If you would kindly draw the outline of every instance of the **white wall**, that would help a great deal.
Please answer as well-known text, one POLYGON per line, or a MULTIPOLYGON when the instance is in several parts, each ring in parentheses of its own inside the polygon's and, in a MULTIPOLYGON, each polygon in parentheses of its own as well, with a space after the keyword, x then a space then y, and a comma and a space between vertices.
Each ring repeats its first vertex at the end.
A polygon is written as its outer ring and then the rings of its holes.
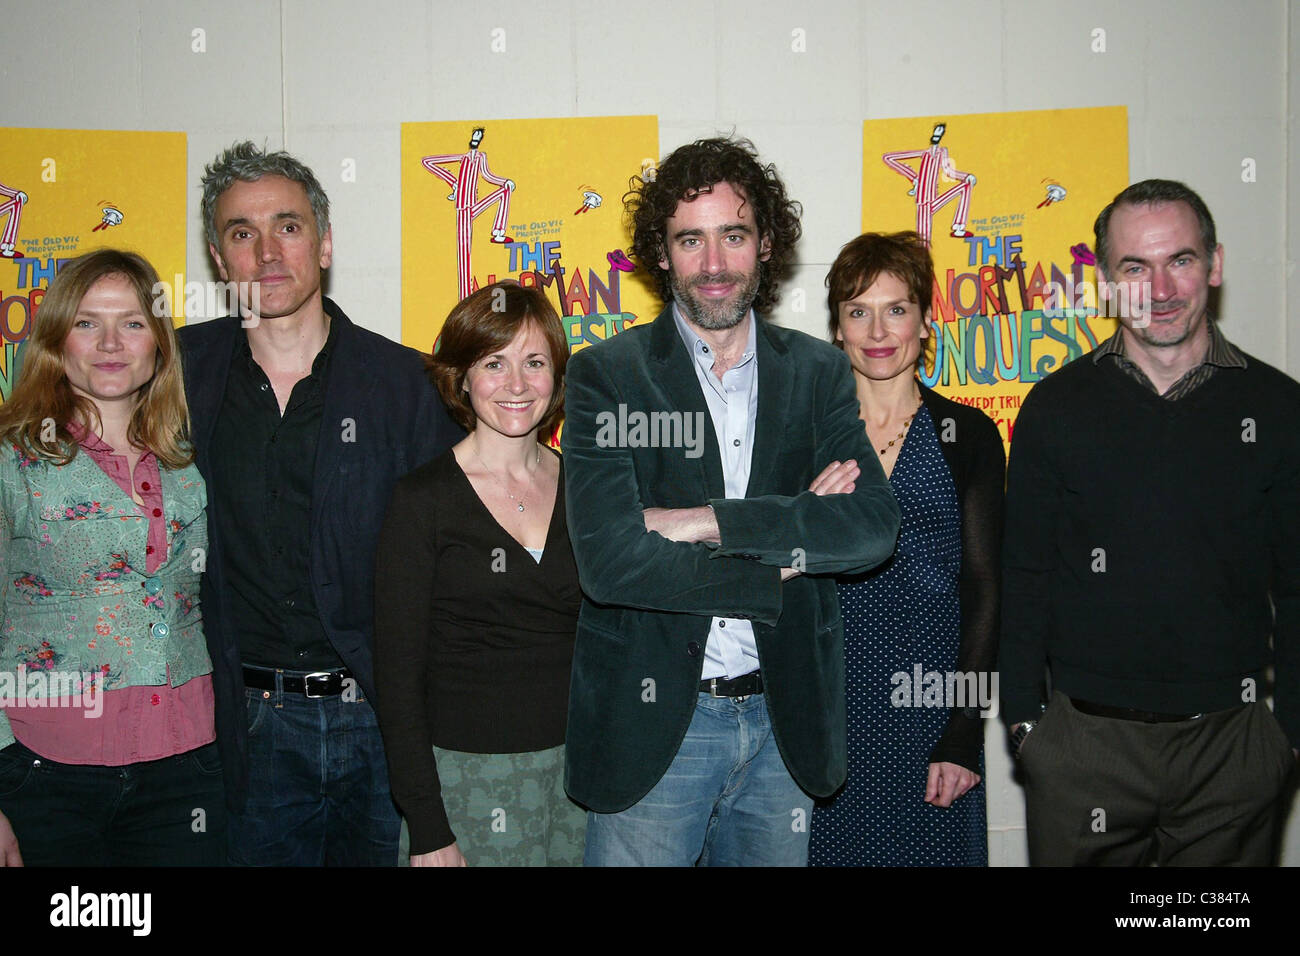
MULTIPOLYGON (((0 126, 176 130, 188 133, 191 231, 189 272, 203 278, 209 268, 197 212, 201 167, 221 148, 245 137, 290 149, 314 167, 334 202, 335 260, 329 290, 356 321, 396 339, 400 329, 400 122, 657 113, 663 152, 692 138, 733 129, 752 138, 806 208, 802 262, 791 286, 805 289, 809 312, 777 314, 777 320, 822 335, 821 282, 838 246, 857 233, 860 220, 861 123, 868 118, 1123 104, 1129 109, 1131 180, 1157 176, 1184 180, 1203 195, 1216 217, 1227 257, 1221 321, 1227 335, 1250 353, 1300 375, 1300 333, 1287 305, 1299 302, 1300 191, 1288 188, 1300 172, 1300 78, 1288 70, 1300 50, 1300 20, 1282 0, 916 0, 906 4, 878 0, 674 0, 629 4, 576 0, 279 0, 201 0, 184 4, 158 0, 6 3, 0 40, 0 126), (491 53, 492 29, 505 28, 505 52, 491 53), (1106 30, 1106 53, 1092 53, 1092 30, 1106 30), (1244 158, 1256 160, 1257 182, 1241 181, 1244 158), (344 159, 356 160, 356 182, 339 180, 344 159), (206 52, 192 53, 192 30, 205 30, 206 52), (806 31, 806 53, 790 49, 794 29, 806 31)), ((1017 865, 1025 860, 1022 792, 1011 779, 999 727, 989 728, 991 862, 1017 865)), ((1300 813, 1287 838, 1287 862, 1300 863, 1300 813)))

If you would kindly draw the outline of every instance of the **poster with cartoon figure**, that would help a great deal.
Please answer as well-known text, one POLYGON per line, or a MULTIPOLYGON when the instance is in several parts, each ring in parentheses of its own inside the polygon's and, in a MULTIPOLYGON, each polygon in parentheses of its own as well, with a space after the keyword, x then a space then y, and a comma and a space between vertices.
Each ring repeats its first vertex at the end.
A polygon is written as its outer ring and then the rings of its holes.
POLYGON ((1115 331, 1116 320, 1098 313, 1092 227, 1097 213, 1129 183, 1126 108, 1108 107, 940 116, 865 121, 863 136, 863 232, 919 231, 932 250, 937 275, 932 305, 934 358, 923 363, 921 380, 950 398, 981 409, 993 419, 1009 446, 1018 407, 1033 384, 1074 358, 1093 349, 1115 331))
POLYGON ((571 350, 577 350, 656 316, 659 308, 652 284, 638 278, 627 252, 631 240, 624 226, 622 197, 632 177, 652 168, 658 155, 657 118, 642 116, 420 123, 402 123, 402 343, 430 352, 446 315, 458 301, 485 284, 508 278, 543 289, 563 318, 571 350))
POLYGON ((138 252, 153 264, 169 291, 184 287, 187 224, 186 205, 186 138, 184 133, 39 129, 0 129, 0 401, 8 397, 13 386, 18 348, 27 337, 44 292, 64 262, 96 248, 116 247, 138 252))

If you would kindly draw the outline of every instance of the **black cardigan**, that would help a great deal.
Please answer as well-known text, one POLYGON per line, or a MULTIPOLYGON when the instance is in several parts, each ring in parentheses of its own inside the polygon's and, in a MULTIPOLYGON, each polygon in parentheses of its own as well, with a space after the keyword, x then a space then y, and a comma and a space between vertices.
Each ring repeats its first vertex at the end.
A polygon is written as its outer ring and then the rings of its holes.
POLYGON ((379 687, 378 716, 386 750, 392 794, 409 823, 411 854, 424 853, 450 845, 456 839, 443 804, 433 746, 460 752, 498 754, 540 751, 564 744, 574 638, 581 595, 567 530, 563 462, 544 552, 540 564, 495 521, 450 451, 398 481, 379 539, 375 580, 375 676, 379 687))
MULTIPOLYGON (((953 477, 961 513, 962 561, 959 582, 961 629, 957 669, 964 673, 988 674, 996 668, 1000 615, 1000 555, 1003 517, 1006 455, 1001 437, 994 422, 977 409, 950 400, 923 386, 919 388, 937 433, 944 458, 953 477)), ((930 762, 951 762, 979 773, 979 753, 983 744, 983 723, 977 710, 953 708, 945 732, 930 754, 930 762)), ((990 689, 996 702, 996 687, 990 689)))

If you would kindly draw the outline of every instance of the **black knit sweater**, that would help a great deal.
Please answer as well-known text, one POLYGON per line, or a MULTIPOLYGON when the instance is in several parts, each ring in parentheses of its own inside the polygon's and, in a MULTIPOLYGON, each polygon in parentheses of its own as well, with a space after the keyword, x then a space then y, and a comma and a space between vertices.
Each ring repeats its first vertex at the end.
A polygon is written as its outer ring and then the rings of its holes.
POLYGON ((1168 713, 1221 711, 1264 696, 1265 667, 1272 661, 1276 676, 1275 711, 1292 744, 1300 743, 1298 636, 1300 625, 1300 384, 1250 356, 1244 369, 1226 368, 1177 402, 1164 400, 1107 362, 1095 363, 1085 355, 1052 375, 1030 391, 1016 423, 1008 480, 1000 673, 1004 718, 1010 725, 1038 714, 1046 663, 1055 689, 1091 702, 1168 713))

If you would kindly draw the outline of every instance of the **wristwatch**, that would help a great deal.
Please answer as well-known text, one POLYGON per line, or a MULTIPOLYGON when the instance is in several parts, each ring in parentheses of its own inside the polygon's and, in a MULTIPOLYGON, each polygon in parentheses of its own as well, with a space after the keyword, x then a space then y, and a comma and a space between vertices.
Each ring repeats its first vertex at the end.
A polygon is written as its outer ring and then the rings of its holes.
POLYGON ((1038 721, 1030 720, 1020 722, 1015 731, 1010 734, 1015 759, 1020 759, 1020 751, 1024 740, 1035 727, 1038 721))

